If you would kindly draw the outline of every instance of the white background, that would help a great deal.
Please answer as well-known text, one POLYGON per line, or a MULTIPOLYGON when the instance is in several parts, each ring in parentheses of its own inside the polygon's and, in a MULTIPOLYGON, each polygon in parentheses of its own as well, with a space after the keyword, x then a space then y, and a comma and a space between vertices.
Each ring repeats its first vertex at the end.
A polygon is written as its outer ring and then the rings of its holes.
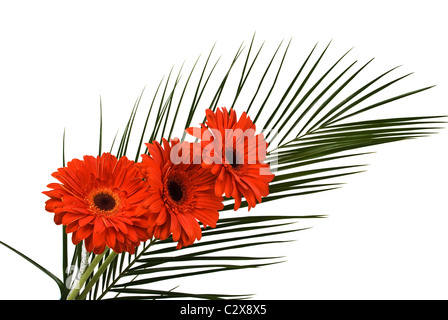
MULTIPOLYGON (((331 63, 353 46, 346 63, 359 59, 359 66, 375 56, 367 74, 368 80, 396 65, 403 65, 396 75, 416 72, 389 92, 393 95, 435 84, 436 88, 381 108, 375 116, 448 115, 446 94, 448 90, 446 33, 447 27, 445 1, 231 1, 164 1, 159 3, 147 1, 1 1, 0 6, 0 240, 27 254, 60 277, 60 228, 54 225, 52 215, 44 210, 45 196, 41 193, 52 180, 49 174, 62 165, 62 131, 67 130, 67 159, 97 153, 99 96, 102 96, 104 115, 104 144, 109 146, 116 131, 123 128, 136 98, 146 86, 142 107, 147 108, 158 83, 174 64, 176 70, 185 61, 184 78, 199 54, 205 57, 216 41, 214 60, 221 55, 224 67, 243 41, 248 45, 255 31, 257 47, 265 40, 264 66, 280 41, 293 39, 287 62, 290 72, 295 72, 316 41, 320 50, 332 39, 326 62, 331 63)), ((288 262, 255 270, 216 274, 182 282, 179 291, 195 288, 199 292, 255 293, 257 299, 448 299, 448 214, 447 209, 448 149, 446 129, 439 134, 428 138, 374 147, 376 153, 361 159, 370 165, 367 172, 345 178, 343 188, 319 194, 259 205, 253 213, 326 214, 326 219, 300 221, 300 226, 312 228, 293 235, 295 242, 284 246, 267 248, 268 253, 287 255, 288 262)), ((0 247, 0 299, 59 299, 57 286, 41 272, 4 247, 0 247)), ((290 77, 279 79, 279 86, 290 77)))

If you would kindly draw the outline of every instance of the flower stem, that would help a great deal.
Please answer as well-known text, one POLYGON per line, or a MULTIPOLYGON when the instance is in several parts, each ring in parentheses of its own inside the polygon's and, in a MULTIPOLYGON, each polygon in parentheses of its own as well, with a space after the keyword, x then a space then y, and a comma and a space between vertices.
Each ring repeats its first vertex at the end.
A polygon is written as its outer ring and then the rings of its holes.
POLYGON ((75 291, 77 291, 74 289, 78 288, 80 284, 80 280, 86 269, 88 265, 88 262, 89 254, 84 246, 83 244, 80 256, 80 264, 79 269, 76 275, 76 277, 70 288, 69 296, 74 295, 76 295, 75 291))
POLYGON ((101 265, 93 276, 91 280, 89 281, 82 292, 77 299, 80 300, 84 300, 86 296, 90 291, 95 283, 97 282, 99 278, 104 272, 111 262, 115 259, 118 254, 114 251, 112 251, 106 259, 101 265))
POLYGON ((64 225, 62 228, 62 250, 63 250, 62 254, 63 282, 66 283, 68 271, 67 269, 68 265, 68 261, 67 244, 67 237, 66 228, 64 225))
MULTIPOLYGON (((85 269, 86 268, 81 268, 80 272, 78 274, 78 278, 74 285, 73 286, 67 298, 67 300, 75 300, 80 290, 88 278, 94 270, 96 266, 101 260, 104 255, 109 249, 107 247, 104 252, 101 254, 96 256, 90 265, 85 269)), ((86 257, 88 258, 87 254, 86 257)))

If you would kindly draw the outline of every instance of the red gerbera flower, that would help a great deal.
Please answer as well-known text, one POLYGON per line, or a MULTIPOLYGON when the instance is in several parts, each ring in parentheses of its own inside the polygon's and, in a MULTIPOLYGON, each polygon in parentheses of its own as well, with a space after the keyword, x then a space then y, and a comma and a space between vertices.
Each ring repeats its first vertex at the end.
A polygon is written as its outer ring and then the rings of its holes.
POLYGON ((187 142, 179 143, 178 139, 172 140, 170 145, 164 138, 161 146, 156 140, 151 144, 146 144, 150 155, 142 154, 142 162, 137 164, 150 185, 150 195, 144 202, 139 210, 149 216, 149 226, 148 233, 162 240, 167 239, 171 234, 174 241, 178 241, 177 249, 193 244, 195 240, 201 240, 202 232, 198 220, 204 227, 208 226, 215 227, 219 216, 218 210, 223 209, 222 197, 214 194, 214 176, 198 164, 192 163, 192 154, 182 154, 180 149, 176 153, 176 149, 182 146, 186 150, 190 150, 194 145, 187 142), (175 161, 172 157, 176 158, 181 161, 175 161))
POLYGON ((118 253, 125 251, 132 254, 140 242, 148 240, 147 229, 147 217, 136 211, 137 207, 148 195, 148 184, 134 163, 125 157, 119 159, 108 153, 104 153, 101 157, 84 156, 83 160, 75 159, 67 163, 66 167, 59 169, 51 175, 61 183, 52 183, 47 186, 53 190, 42 192, 51 198, 46 201, 46 210, 55 214, 53 219, 57 225, 65 224, 67 233, 72 233, 72 243, 77 244, 84 239, 86 251, 101 254, 105 249, 106 245, 118 253))
POLYGON ((228 113, 227 108, 221 108, 214 113, 210 108, 206 110, 207 121, 198 128, 186 128, 187 132, 201 140, 203 167, 207 168, 216 176, 215 187, 215 194, 235 198, 234 211, 240 207, 242 195, 247 200, 249 210, 262 201, 262 197, 269 195, 269 184, 275 176, 270 172, 269 164, 265 163, 267 144, 262 134, 255 134, 255 125, 244 111, 238 120, 235 112, 232 108, 228 113))

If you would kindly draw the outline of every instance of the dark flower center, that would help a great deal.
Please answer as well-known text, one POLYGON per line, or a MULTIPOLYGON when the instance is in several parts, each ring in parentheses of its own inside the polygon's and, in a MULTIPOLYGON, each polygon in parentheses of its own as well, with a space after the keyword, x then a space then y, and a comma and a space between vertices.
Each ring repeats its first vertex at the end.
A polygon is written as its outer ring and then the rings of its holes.
POLYGON ((110 195, 106 193, 99 193, 93 197, 93 201, 96 207, 101 210, 105 211, 109 211, 115 208, 116 202, 114 198, 110 195))
POLYGON ((226 159, 233 169, 239 169, 242 164, 240 160, 240 158, 237 153, 236 150, 232 149, 226 149, 225 154, 226 159))
POLYGON ((178 202, 182 200, 184 196, 184 189, 182 185, 182 184, 175 180, 170 180, 167 185, 169 194, 173 201, 178 202))

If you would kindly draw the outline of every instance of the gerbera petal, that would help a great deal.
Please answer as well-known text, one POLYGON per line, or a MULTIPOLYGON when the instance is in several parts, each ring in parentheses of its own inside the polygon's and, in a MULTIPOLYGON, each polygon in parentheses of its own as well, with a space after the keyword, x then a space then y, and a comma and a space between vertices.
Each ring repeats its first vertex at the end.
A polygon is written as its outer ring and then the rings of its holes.
POLYGON ((114 219, 113 221, 113 225, 120 231, 124 234, 126 234, 128 233, 128 229, 126 224, 120 220, 118 219, 114 219))
POLYGON ((234 189, 234 193, 232 197, 233 197, 235 201, 234 205, 234 209, 235 211, 239 209, 241 205, 241 193, 237 190, 236 186, 234 189))
POLYGON ((225 190, 224 190, 226 198, 227 197, 231 197, 231 195, 233 192, 233 188, 232 177, 230 175, 226 175, 225 184, 225 190))
POLYGON ((212 174, 216 175, 220 174, 221 170, 222 170, 222 166, 218 164, 216 164, 212 167, 211 172, 212 174))
POLYGON ((217 179, 215 185, 215 194, 216 196, 220 196, 224 193, 225 187, 225 182, 223 180, 217 179))
POLYGON ((198 210, 195 212, 195 216, 203 225, 204 223, 204 227, 209 226, 213 227, 212 228, 216 227, 216 224, 219 218, 219 212, 215 210, 211 210, 203 209, 202 210, 198 210))
POLYGON ((62 222, 65 226, 66 225, 82 218, 85 217, 83 214, 75 213, 71 212, 67 212, 62 218, 62 222))
POLYGON ((84 239, 84 243, 85 245, 86 251, 91 252, 93 252, 94 247, 93 242, 93 238, 91 234, 90 236, 84 239))
POLYGON ((59 169, 51 175, 60 182, 47 184, 51 190, 42 192, 50 198, 46 201, 45 210, 54 213, 54 223, 66 225, 66 233, 72 233, 72 241, 75 245, 84 239, 87 251, 97 253, 103 251, 106 245, 117 252, 124 249, 134 251, 136 246, 142 241, 147 240, 148 236, 143 230, 148 229, 148 217, 146 213, 137 210, 150 195, 148 191, 149 183, 144 177, 140 169, 126 157, 117 158, 109 153, 105 153, 96 157, 85 155, 82 160, 74 159, 68 162, 66 167, 59 169))
POLYGON ((78 223, 78 221, 75 221, 71 223, 66 226, 66 233, 71 233, 75 231, 79 228, 78 223))
POLYGON ((171 218, 171 222, 170 231, 172 234, 173 239, 174 241, 178 241, 181 235, 181 226, 179 221, 176 216, 177 215, 173 215, 171 218))
POLYGON ((79 226, 83 226, 89 223, 96 218, 92 215, 88 215, 78 220, 78 222, 79 226))
POLYGON ((104 222, 103 217, 98 216, 95 218, 94 227, 94 232, 97 233, 103 233, 106 227, 104 222))
POLYGON ((92 234, 93 230, 93 226, 89 224, 84 226, 83 226, 78 229, 77 231, 77 235, 79 239, 85 239, 92 234))
POLYGON ((130 225, 127 229, 128 231, 127 235, 129 240, 133 242, 137 242, 139 240, 138 235, 135 229, 135 227, 131 226, 130 225))
POLYGON ((105 240, 108 247, 113 248, 115 247, 116 241, 116 233, 114 229, 112 228, 106 228, 105 235, 106 236, 105 240))
POLYGON ((185 231, 185 233, 189 239, 189 243, 192 243, 195 239, 200 240, 202 233, 202 232, 199 225, 195 219, 193 217, 185 215, 180 215, 178 216, 180 224, 185 231))
MULTIPOLYGON (((261 202, 263 197, 269 195, 269 184, 272 180, 274 175, 270 173, 268 164, 263 163, 266 157, 266 149, 268 144, 264 139, 263 134, 255 134, 256 126, 244 111, 238 119, 234 109, 227 110, 224 106, 223 108, 219 108, 214 112, 210 109, 206 109, 206 118, 205 127, 211 132, 218 130, 224 138, 225 142, 220 144, 221 147, 219 152, 224 155, 221 163, 215 163, 211 165, 203 165, 203 167, 211 170, 211 173, 216 176, 215 191, 216 195, 232 196, 235 200, 234 210, 239 208, 241 204, 241 198, 243 194, 248 202, 249 209, 255 206, 257 202, 261 202), (226 145, 230 148, 238 147, 239 145, 244 147, 242 154, 234 154, 234 157, 244 159, 244 163, 230 163, 226 157, 226 145)), ((201 145, 204 149, 204 141, 201 141, 201 145)), ((202 132, 203 137, 206 132, 202 132)), ((187 133, 191 133, 190 129, 187 133)))
MULTIPOLYGON (((104 243, 105 245, 106 238, 106 234, 105 232, 101 232, 97 233, 98 232, 93 232, 93 243, 94 247, 101 247, 104 243)), ((100 253, 102 253, 101 251, 100 253)))
POLYGON ((157 218, 155 223, 158 225, 161 225, 165 223, 167 219, 167 212, 166 208, 163 207, 160 212, 157 218))
MULTIPOLYGON (((149 196, 137 210, 138 214, 144 214, 148 219, 148 233, 159 239, 165 239, 172 235, 173 240, 178 242, 178 247, 193 243, 197 239, 201 238, 202 232, 197 218, 204 220, 202 223, 215 226, 219 215, 218 210, 223 208, 221 195, 215 196, 215 180, 212 173, 201 165, 192 163, 179 163, 175 164, 170 161, 169 156, 173 146, 181 142, 175 138, 170 144, 162 138, 162 145, 155 142, 151 146, 160 146, 163 150, 156 150, 152 147, 146 159, 139 166, 140 170, 145 173, 149 183, 149 196)), ((183 141, 182 149, 191 151, 195 146, 183 141)), ((181 159, 192 160, 185 157, 181 159)))
POLYGON ((93 249, 93 252, 98 255, 104 252, 105 250, 105 248, 106 246, 104 241, 100 243, 99 246, 95 246, 93 249))
POLYGON ((61 225, 62 223, 62 219, 64 215, 64 213, 55 213, 54 217, 54 221, 56 225, 61 225))

